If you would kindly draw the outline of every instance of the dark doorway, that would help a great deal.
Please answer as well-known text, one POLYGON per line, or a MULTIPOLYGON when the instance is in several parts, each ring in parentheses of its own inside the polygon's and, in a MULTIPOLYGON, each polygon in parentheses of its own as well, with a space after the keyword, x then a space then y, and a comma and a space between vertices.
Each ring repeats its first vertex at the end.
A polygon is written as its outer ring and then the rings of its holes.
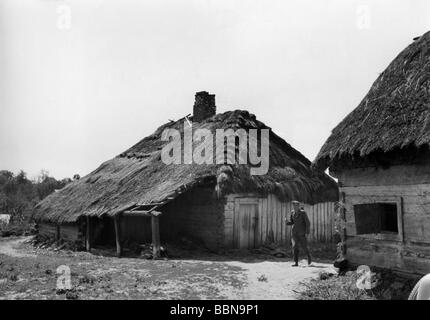
POLYGON ((115 235, 114 222, 111 217, 104 217, 102 218, 91 218, 91 220, 93 245, 102 245, 115 246, 115 235))

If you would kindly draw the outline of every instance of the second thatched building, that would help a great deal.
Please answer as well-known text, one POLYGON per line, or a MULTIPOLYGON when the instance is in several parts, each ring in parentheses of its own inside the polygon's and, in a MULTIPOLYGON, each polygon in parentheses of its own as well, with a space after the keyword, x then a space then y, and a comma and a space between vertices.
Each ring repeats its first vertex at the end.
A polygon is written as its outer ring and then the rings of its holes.
POLYGON ((430 273, 430 32, 418 38, 397 56, 375 82, 358 107, 347 116, 334 130, 320 151, 314 163, 320 170, 329 167, 331 175, 338 177, 346 224, 346 249, 348 259, 355 264, 362 264, 387 268, 412 273, 430 273))

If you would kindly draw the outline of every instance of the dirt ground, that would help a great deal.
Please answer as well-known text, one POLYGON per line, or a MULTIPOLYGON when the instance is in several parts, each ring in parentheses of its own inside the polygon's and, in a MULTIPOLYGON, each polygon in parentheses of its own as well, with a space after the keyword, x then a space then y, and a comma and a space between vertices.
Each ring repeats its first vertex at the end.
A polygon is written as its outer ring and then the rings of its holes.
POLYGON ((133 258, 119 258, 103 255, 99 253, 75 252, 65 250, 45 249, 36 249, 29 243, 30 237, 16 237, 14 238, 0 238, 0 299, 296 299, 303 288, 303 284, 317 277, 321 271, 332 271, 331 263, 315 262, 309 267, 305 261, 301 261, 299 267, 292 267, 292 261, 288 258, 279 258, 247 253, 246 255, 230 254, 223 255, 207 254, 195 254, 189 257, 149 260, 133 258), (59 290, 56 283, 62 274, 60 266, 68 266, 71 272, 71 290, 59 290))

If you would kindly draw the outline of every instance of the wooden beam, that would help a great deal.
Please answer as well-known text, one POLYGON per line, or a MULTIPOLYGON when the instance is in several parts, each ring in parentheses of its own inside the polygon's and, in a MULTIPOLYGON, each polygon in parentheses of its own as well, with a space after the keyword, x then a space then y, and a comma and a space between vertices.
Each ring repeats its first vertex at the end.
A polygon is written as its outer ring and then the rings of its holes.
POLYGON ((60 242, 60 224, 57 224, 56 229, 56 242, 58 246, 60 242))
POLYGON ((121 214, 128 216, 145 216, 150 217, 151 215, 152 214, 148 214, 147 211, 137 210, 128 210, 126 211, 125 211, 121 214))
POLYGON ((127 213, 136 212, 147 212, 148 214, 150 213, 164 204, 165 203, 153 203, 155 204, 139 205, 138 205, 133 208, 130 208, 123 211, 127 213), (143 209, 146 207, 150 207, 150 209, 148 210, 143 209))
POLYGON ((153 254, 153 258, 159 258, 160 256, 160 242, 159 223, 159 218, 157 214, 157 216, 153 215, 151 218, 152 232, 152 236, 153 254))
POLYGON ((157 202, 146 204, 137 204, 136 206, 139 208, 149 206, 161 206, 167 203, 164 201, 162 202, 157 202))
POLYGON ((118 257, 120 257, 122 254, 121 240, 120 229, 120 216, 115 216, 114 219, 115 234, 116 244, 116 252, 118 257))
POLYGON ((136 210, 128 210, 123 212, 123 215, 132 216, 147 216, 145 217, 157 216, 161 214, 161 212, 153 210, 152 211, 136 210))
MULTIPOLYGON (((156 209, 160 206, 158 205, 154 205, 154 207, 153 207, 147 211, 149 212, 147 213, 155 212, 155 208, 156 209)), ((161 215, 161 212, 160 213, 161 215)))
POLYGON ((341 197, 341 202, 342 206, 341 211, 341 225, 345 224, 341 231, 341 240, 343 244, 342 251, 343 254, 346 254, 347 249, 346 246, 347 234, 346 223, 347 219, 346 214, 346 197, 345 192, 340 192, 341 197))
POLYGON ((90 217, 88 216, 86 216, 86 251, 90 252, 91 250, 91 236, 90 221, 90 217))

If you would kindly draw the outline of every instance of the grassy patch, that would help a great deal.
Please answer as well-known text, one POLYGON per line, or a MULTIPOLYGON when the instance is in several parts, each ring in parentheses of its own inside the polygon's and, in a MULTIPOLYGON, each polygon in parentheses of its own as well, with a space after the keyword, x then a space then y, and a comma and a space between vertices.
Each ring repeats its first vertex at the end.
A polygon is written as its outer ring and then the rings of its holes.
POLYGON ((176 260, 153 260, 120 258, 122 259, 94 255, 84 252, 77 252, 69 250, 42 249, 33 247, 29 244, 22 244, 18 250, 34 255, 30 257, 17 257, 0 254, 0 299, 92 299, 200 299, 204 298, 225 299, 229 297, 229 292, 240 291, 245 280, 242 276, 243 270, 239 267, 227 266, 223 263, 215 262, 176 260), (57 288, 57 281, 62 273, 60 266, 70 268, 71 288, 57 288))
POLYGON ((416 278, 410 278, 404 277, 387 270, 373 269, 372 281, 374 281, 374 287, 371 289, 359 289, 357 282, 361 276, 356 270, 350 271, 343 275, 335 275, 329 276, 325 275, 321 275, 319 279, 312 280, 308 283, 303 284, 305 289, 299 294, 302 300, 406 300, 414 285, 419 280, 416 278))

